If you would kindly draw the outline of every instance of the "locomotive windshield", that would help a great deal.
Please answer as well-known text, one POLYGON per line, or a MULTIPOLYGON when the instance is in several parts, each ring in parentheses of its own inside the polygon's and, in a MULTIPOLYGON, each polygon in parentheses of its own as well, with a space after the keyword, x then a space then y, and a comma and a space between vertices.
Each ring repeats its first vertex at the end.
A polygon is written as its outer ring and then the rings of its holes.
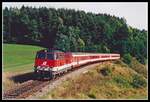
POLYGON ((54 55, 52 54, 47 54, 47 59, 54 59, 54 55))
POLYGON ((43 59, 45 59, 46 55, 45 53, 37 53, 37 54, 36 58, 43 59))
POLYGON ((53 54, 45 53, 37 53, 37 54, 36 58, 41 59, 54 59, 54 58, 53 54))

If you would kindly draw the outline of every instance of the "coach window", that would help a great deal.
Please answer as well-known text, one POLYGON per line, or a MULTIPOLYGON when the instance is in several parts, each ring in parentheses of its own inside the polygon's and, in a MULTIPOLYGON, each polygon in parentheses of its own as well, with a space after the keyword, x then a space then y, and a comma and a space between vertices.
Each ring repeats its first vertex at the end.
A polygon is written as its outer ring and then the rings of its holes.
POLYGON ((64 57, 64 56, 61 52, 59 55, 59 59, 63 59, 64 57))
POLYGON ((63 59, 64 57, 65 56, 61 53, 57 53, 56 55, 56 59, 63 59))

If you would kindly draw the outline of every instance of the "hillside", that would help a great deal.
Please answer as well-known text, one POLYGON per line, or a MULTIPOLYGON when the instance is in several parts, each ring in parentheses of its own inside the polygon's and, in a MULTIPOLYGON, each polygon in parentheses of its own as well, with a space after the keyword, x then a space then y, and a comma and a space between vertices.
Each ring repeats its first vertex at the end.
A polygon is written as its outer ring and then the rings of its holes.
POLYGON ((58 87, 49 92, 49 94, 45 96, 41 97, 41 99, 147 99, 147 79, 142 75, 141 75, 127 65, 121 61, 117 61, 113 62, 105 62, 97 67, 95 68, 74 78, 70 78, 58 87))

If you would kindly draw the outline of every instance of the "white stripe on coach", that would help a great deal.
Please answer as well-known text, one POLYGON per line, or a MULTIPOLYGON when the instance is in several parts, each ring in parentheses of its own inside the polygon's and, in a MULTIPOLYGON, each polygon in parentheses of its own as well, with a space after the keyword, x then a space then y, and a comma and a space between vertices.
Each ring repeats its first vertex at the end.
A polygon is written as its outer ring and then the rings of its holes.
POLYGON ((90 59, 77 62, 73 62, 69 64, 66 64, 58 67, 54 67, 53 66, 52 71, 57 71, 67 68, 71 67, 73 64, 73 66, 79 64, 83 64, 89 62, 97 61, 106 60, 111 59, 109 60, 114 59, 119 59, 121 57, 118 57, 114 58, 110 58, 112 59, 108 58, 104 58, 90 59))

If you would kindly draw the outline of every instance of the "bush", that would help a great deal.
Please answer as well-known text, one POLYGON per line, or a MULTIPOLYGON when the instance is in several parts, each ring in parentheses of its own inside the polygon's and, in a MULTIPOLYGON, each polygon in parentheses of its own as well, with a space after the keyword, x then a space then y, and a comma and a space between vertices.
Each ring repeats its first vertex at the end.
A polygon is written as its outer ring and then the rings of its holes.
POLYGON ((131 62, 130 67, 134 70, 139 74, 145 76, 143 77, 147 78, 147 66, 141 64, 137 59, 133 57, 131 62))
POLYGON ((145 79, 140 76, 136 74, 133 76, 133 80, 131 84, 134 88, 136 88, 145 87, 146 85, 146 80, 143 80, 145 79))
POLYGON ((117 60, 113 62, 116 64, 122 64, 122 61, 121 60, 117 60))
POLYGON ((93 94, 88 94, 88 97, 95 99, 96 99, 96 96, 93 94))
POLYGON ((112 70, 108 67, 105 67, 99 71, 103 74, 101 75, 107 76, 112 74, 112 70))
POLYGON ((128 65, 122 61, 121 60, 117 60, 113 63, 123 66, 121 67, 128 67, 128 65))
POLYGON ((132 56, 128 53, 129 54, 124 54, 123 59, 124 62, 129 65, 131 62, 132 56))
POLYGON ((130 82, 122 76, 117 76, 112 79, 118 84, 124 87, 130 87, 130 82))

